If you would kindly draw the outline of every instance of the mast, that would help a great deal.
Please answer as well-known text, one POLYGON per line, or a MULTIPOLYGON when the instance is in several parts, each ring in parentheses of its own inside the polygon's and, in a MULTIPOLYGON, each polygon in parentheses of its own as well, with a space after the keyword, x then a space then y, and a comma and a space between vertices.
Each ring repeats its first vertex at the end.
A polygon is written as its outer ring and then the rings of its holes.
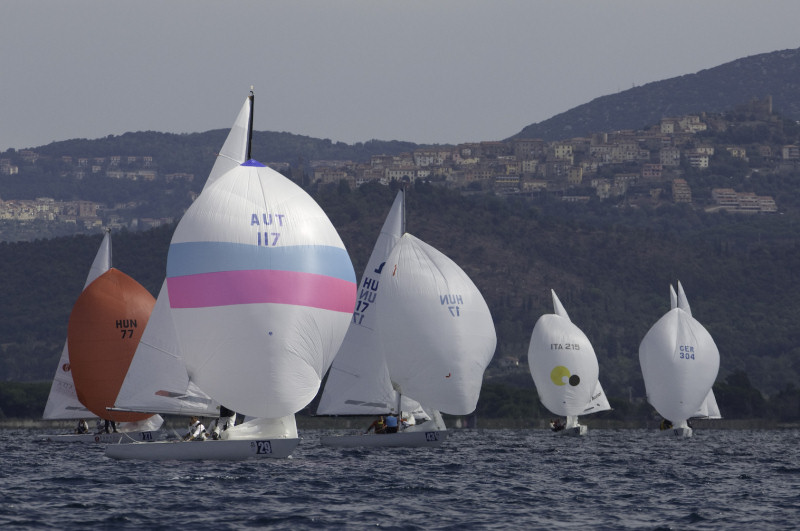
POLYGON ((403 199, 401 219, 401 237, 406 231, 406 186, 404 182, 403 184, 402 191, 403 195, 403 199))
POLYGON ((254 95, 253 86, 251 85, 250 95, 247 97, 250 101, 250 111, 249 115, 248 124, 246 156, 246 160, 251 160, 252 142, 253 127, 254 107, 254 95))

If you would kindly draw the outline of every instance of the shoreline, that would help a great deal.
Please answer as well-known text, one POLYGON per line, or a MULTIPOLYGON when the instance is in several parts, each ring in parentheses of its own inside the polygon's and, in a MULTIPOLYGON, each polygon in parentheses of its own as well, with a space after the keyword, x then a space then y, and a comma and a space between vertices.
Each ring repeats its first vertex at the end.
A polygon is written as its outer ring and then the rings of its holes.
MULTIPOLYGON (((783 423, 768 419, 720 419, 714 420, 698 419, 691 422, 693 428, 704 430, 763 430, 796 429, 800 428, 800 423, 783 423)), ((449 430, 469 429, 549 429, 549 419, 478 419, 476 424, 462 426, 461 418, 444 418, 449 430)), ((371 417, 320 417, 298 416, 296 420, 298 430, 310 430, 323 429, 342 430, 363 429, 369 424, 371 417)), ((10 419, 0 419, 0 429, 50 429, 71 432, 75 425, 75 420, 10 419)), ((581 424, 585 424, 590 429, 639 429, 658 430, 660 421, 656 419, 630 421, 581 418, 581 424)), ((188 420, 182 417, 166 417, 164 425, 169 428, 183 428, 188 420)))

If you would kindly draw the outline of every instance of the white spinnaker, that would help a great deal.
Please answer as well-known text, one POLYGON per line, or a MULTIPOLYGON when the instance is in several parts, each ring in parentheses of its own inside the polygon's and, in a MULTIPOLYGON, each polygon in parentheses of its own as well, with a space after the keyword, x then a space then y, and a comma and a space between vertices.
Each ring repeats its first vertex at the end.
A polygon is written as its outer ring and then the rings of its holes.
POLYGON ((528 353, 529 368, 542 404, 555 415, 576 416, 585 413, 588 407, 591 412, 607 409, 598 399, 605 396, 598 382, 599 368, 595 353, 588 338, 569 318, 554 291, 552 291, 553 302, 556 313, 542 315, 537 321, 532 332, 528 353))
POLYGON ((378 326, 385 345, 385 354, 392 381, 398 385, 401 393, 412 397, 425 407, 456 415, 470 414, 475 409, 479 395, 484 371, 493 356, 496 345, 496 333, 490 312, 479 290, 459 266, 433 247, 406 233, 394 247, 387 260, 382 277, 381 296, 378 302, 378 326))
MULTIPOLYGON (((397 392, 393 389, 383 351, 383 346, 377 326, 376 315, 376 303, 379 296, 385 262, 394 246, 403 234, 404 195, 402 191, 397 194, 383 225, 358 286, 356 308, 343 342, 331 366, 317 409, 317 415, 377 415, 395 411, 397 407, 397 392)), ((402 411, 414 411, 419 409, 419 404, 407 397, 402 396, 402 411)))
POLYGON ((160 290, 150 318, 135 353, 115 403, 115 408, 134 411, 181 415, 219 416, 219 405, 190 380, 178 346, 176 333, 170 309, 166 279, 160 290))
MULTIPOLYGON (((94 414, 89 411, 78 399, 70 369, 68 345, 66 339, 65 341, 43 415, 43 419, 63 419, 94 418, 94 414)), ((84 285, 84 289, 97 278, 111 268, 112 258, 112 252, 110 232, 106 232, 91 266, 84 285)))
POLYGON ((170 302, 179 344, 190 379, 222 405, 250 416, 276 418, 293 414, 309 403, 318 391, 321 380, 341 343, 352 315, 355 298, 355 281, 352 265, 340 237, 321 208, 305 191, 278 173, 262 165, 249 162, 227 172, 204 190, 177 226, 170 247, 167 267, 170 302), (284 301, 282 297, 335 300, 338 310, 284 301), (184 303, 176 300, 176 295, 191 299, 196 295, 203 297, 208 286, 222 302, 184 303), (303 277, 264 288, 263 273, 282 278, 285 272, 303 277), (193 288, 179 287, 181 280, 189 279, 193 288), (278 296, 278 302, 262 302, 278 296))
POLYGON ((679 295, 679 306, 671 310, 652 326, 643 339, 639 348, 639 357, 646 389, 648 401, 663 417, 672 421, 675 425, 693 416, 702 406, 716 378, 719 367, 719 352, 711 336, 702 325, 681 308, 679 295))

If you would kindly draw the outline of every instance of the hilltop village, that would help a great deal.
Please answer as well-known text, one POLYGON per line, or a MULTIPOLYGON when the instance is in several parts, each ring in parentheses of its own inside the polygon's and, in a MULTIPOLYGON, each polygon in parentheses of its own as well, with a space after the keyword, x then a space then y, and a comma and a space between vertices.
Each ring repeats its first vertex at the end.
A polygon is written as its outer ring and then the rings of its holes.
MULTIPOLYGON (((772 111, 771 98, 739 107, 736 123, 726 116, 701 114, 667 118, 647 130, 604 133, 554 142, 537 139, 518 139, 421 148, 397 155, 375 155, 367 162, 332 160, 311 160, 303 167, 292 167, 287 163, 269 163, 273 168, 296 180, 321 184, 347 184, 351 189, 372 181, 387 185, 394 180, 422 180, 472 193, 488 193, 537 197, 546 194, 571 202, 588 202, 594 197, 633 205, 641 203, 684 203, 709 211, 757 212, 768 213, 777 212, 778 207, 772 197, 739 192, 731 188, 715 188, 693 195, 691 173, 705 170, 725 172, 722 165, 738 164, 749 172, 780 173, 797 171, 800 166, 800 146, 752 142, 745 145, 720 144, 711 133, 720 133, 742 125, 742 115, 749 127, 780 127, 781 121, 772 111)), ((64 202, 41 196, 34 200, 0 200, 0 220, 37 220, 72 223, 87 229, 105 226, 113 228, 125 227, 142 229, 172 222, 172 217, 132 217, 124 213, 147 202, 108 205, 87 201, 64 202)), ((80 180, 89 175, 103 175, 109 179, 158 182, 193 181, 195 175, 186 173, 161 174, 152 156, 85 157, 78 154, 62 156, 58 164, 60 176, 80 180)), ((42 161, 35 150, 21 150, 13 157, 0 158, 0 177, 19 174, 42 161)))

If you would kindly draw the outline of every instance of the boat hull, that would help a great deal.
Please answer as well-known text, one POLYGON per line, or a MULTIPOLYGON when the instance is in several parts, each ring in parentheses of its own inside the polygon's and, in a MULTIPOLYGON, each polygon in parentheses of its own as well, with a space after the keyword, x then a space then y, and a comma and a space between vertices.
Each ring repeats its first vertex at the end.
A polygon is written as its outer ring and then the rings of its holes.
POLYGON ((572 427, 568 428, 555 432, 557 435, 568 436, 585 436, 588 430, 587 426, 583 425, 579 425, 572 427))
POLYGON ((435 430, 433 431, 410 431, 393 434, 368 434, 329 436, 322 436, 319 441, 323 446, 340 447, 439 447, 446 439, 448 434, 447 430, 435 430))
POLYGON ((119 445, 109 445, 106 449, 105 455, 114 459, 155 461, 170 460, 244 460, 252 458, 286 458, 292 453, 299 443, 300 438, 287 438, 285 439, 242 440, 216 440, 186 442, 182 441, 162 441, 146 444, 142 443, 119 445))
POLYGON ((688 438, 693 436, 693 432, 692 428, 688 427, 674 427, 668 429, 660 430, 659 434, 663 436, 680 437, 684 437, 688 438))
POLYGON ((156 440, 159 436, 158 432, 147 431, 143 432, 123 432, 111 433, 89 434, 70 434, 46 435, 45 439, 50 442, 90 443, 107 444, 123 444, 139 442, 147 442, 156 440))

